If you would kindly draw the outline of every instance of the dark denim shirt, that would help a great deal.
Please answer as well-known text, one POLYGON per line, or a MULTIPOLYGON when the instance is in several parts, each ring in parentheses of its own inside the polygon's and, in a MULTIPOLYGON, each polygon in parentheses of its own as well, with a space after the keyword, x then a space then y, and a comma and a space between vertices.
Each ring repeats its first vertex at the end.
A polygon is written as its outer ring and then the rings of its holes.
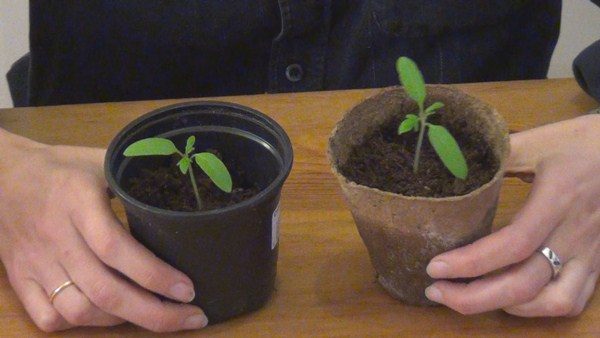
POLYGON ((29 105, 211 96, 239 94, 326 90, 388 86, 399 83, 394 66, 397 57, 405 55, 415 59, 423 71, 426 81, 432 83, 449 83, 544 78, 559 33, 561 0, 266 0, 212 1, 104 0, 64 1, 30 0, 31 65, 30 70, 29 105))

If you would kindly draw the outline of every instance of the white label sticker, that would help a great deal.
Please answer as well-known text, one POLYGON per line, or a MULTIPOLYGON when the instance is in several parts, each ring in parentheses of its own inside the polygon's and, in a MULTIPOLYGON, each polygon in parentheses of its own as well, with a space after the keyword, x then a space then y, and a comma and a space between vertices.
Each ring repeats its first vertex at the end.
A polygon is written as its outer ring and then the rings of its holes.
POLYGON ((273 213, 272 218, 271 249, 273 250, 277 244, 278 243, 279 235, 280 213, 280 203, 278 203, 277 207, 273 213))

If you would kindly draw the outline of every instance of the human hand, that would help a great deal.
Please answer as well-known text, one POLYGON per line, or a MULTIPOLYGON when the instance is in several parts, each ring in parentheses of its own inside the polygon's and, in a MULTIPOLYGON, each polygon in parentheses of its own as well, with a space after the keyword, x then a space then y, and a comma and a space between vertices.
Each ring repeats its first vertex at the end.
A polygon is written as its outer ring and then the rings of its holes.
POLYGON ((112 212, 103 173, 104 150, 91 148, 44 145, 0 130, 0 237, 0 257, 6 269, 11 284, 29 314, 38 327, 47 332, 61 330, 76 326, 112 326, 128 321, 153 331, 161 332, 204 327, 207 321, 201 309, 190 305, 161 302, 151 291, 182 302, 190 302, 194 297, 194 288, 189 278, 160 260, 130 236, 112 212), (76 286, 69 286, 59 293, 51 304, 48 295, 59 286, 70 279, 76 286))
POLYGON ((594 291, 600 270, 600 158, 600 115, 588 115, 511 135, 511 154, 506 173, 528 180, 534 179, 533 186, 526 203, 509 225, 471 244, 434 257, 427 268, 428 275, 436 279, 484 276, 467 284, 447 281, 437 281, 426 290, 427 297, 433 301, 441 303, 463 314, 472 314, 501 309, 511 314, 526 317, 549 316, 575 316, 581 313, 594 291), (556 278, 552 280, 552 270, 548 260, 535 250, 542 246, 549 247, 557 254, 564 266, 556 278))

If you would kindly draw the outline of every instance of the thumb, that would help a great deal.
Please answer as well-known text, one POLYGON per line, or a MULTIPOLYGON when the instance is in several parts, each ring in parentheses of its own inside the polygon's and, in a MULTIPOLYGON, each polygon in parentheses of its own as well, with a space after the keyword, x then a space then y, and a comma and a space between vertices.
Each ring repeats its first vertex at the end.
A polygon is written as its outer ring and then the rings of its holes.
POLYGON ((553 156, 565 141, 565 138, 573 138, 566 131, 572 130, 575 120, 566 120, 541 126, 510 135, 510 141, 511 151, 507 165, 506 171, 508 176, 519 176, 522 174, 535 174, 540 163, 548 157, 553 156))
POLYGON ((527 182, 531 183, 535 176, 536 168, 541 160, 542 153, 538 143, 539 142, 536 130, 528 130, 510 135, 510 153, 506 169, 505 176, 510 177, 517 177, 527 182))
POLYGON ((103 167, 106 153, 106 149, 100 148, 77 147, 77 150, 80 155, 84 158, 88 160, 96 166, 101 167, 103 167))
POLYGON ((85 169, 89 170, 100 177, 104 178, 104 162, 106 151, 107 149, 76 146, 59 146, 62 148, 68 150, 63 153, 68 154, 69 159, 76 158, 79 160, 79 164, 83 165, 85 169))

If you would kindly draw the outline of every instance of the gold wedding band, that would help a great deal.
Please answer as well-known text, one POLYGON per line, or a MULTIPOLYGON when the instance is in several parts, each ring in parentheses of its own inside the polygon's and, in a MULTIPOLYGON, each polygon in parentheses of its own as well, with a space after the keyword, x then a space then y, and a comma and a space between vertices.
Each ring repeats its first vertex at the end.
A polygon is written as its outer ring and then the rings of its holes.
POLYGON ((53 301, 58 294, 62 291, 68 287, 72 285, 75 285, 73 281, 69 280, 67 281, 52 291, 53 292, 49 295, 50 303, 53 303, 53 301))

